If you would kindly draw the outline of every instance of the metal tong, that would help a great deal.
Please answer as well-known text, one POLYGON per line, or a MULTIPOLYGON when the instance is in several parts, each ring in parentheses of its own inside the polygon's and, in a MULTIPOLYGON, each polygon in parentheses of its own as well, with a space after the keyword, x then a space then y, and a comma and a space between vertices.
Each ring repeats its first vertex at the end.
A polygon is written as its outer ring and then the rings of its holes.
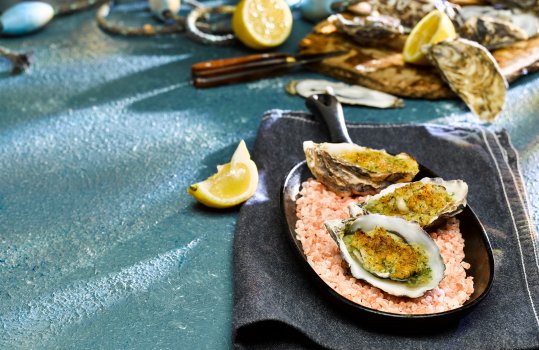
POLYGON ((194 64, 191 68, 193 85, 198 88, 204 88, 255 80, 284 74, 292 71, 306 64, 311 63, 318 62, 324 59, 341 55, 347 53, 347 51, 334 51, 325 53, 309 54, 291 55, 283 53, 266 53, 230 58, 205 61, 194 64))

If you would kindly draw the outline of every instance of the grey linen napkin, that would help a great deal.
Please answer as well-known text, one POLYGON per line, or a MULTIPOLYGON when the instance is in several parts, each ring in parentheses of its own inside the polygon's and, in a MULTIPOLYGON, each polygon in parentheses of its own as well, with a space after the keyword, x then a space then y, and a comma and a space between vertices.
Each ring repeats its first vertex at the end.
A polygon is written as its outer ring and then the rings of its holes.
POLYGON ((404 334, 379 327, 368 327, 368 320, 358 320, 344 314, 323 296, 303 267, 286 234, 280 209, 280 191, 284 178, 293 165, 304 159, 302 144, 303 140, 328 141, 326 126, 314 121, 309 114, 274 110, 265 114, 260 125, 252 157, 259 167, 260 181, 256 194, 242 207, 238 218, 234 242, 234 292, 233 343, 239 349, 292 349, 299 348, 364 349, 408 348, 449 349, 482 349, 539 348, 539 273, 537 239, 528 215, 525 193, 519 170, 517 154, 505 132, 495 133, 481 128, 475 129, 428 125, 371 125, 347 124, 350 134, 355 143, 375 148, 382 148, 392 153, 407 152, 423 164, 446 179, 464 179, 469 185, 469 202, 485 226, 494 251, 495 261, 495 277, 490 293, 479 305, 455 324, 424 334, 404 334))

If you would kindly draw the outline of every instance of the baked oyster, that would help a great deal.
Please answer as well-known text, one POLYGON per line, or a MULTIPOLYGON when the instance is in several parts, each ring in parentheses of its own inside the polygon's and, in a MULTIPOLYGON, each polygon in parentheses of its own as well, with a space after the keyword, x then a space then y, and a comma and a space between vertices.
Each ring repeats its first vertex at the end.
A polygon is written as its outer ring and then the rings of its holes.
POLYGON ((468 186, 463 180, 456 180, 446 181, 440 178, 424 178, 418 181, 407 183, 401 183, 392 185, 383 190, 379 194, 372 196, 368 196, 362 204, 354 204, 350 206, 350 215, 354 217, 368 213, 374 213, 383 215, 400 217, 408 221, 413 221, 418 223, 421 227, 426 228, 436 225, 446 218, 458 214, 467 205, 467 200, 468 186))
POLYGON ((458 38, 456 39, 448 40, 432 45, 425 45, 422 49, 431 63, 436 67, 442 77, 453 91, 457 94, 480 120, 491 123, 503 110, 508 84, 495 60, 485 47, 475 42, 466 39, 458 38))
POLYGON ((325 223, 326 228, 337 244, 343 258, 349 265, 351 274, 356 278, 365 281, 389 294, 414 298, 422 296, 425 292, 436 287, 444 276, 445 266, 437 245, 427 233, 418 224, 396 217, 392 217, 375 214, 350 219, 329 221, 325 223))
POLYGON ((373 194, 394 183, 411 181, 419 171, 419 167, 414 158, 404 153, 393 155, 388 154, 385 150, 378 150, 360 146, 350 143, 322 143, 318 144, 311 141, 305 141, 303 145, 308 167, 317 180, 334 192, 341 195, 348 194, 373 194))

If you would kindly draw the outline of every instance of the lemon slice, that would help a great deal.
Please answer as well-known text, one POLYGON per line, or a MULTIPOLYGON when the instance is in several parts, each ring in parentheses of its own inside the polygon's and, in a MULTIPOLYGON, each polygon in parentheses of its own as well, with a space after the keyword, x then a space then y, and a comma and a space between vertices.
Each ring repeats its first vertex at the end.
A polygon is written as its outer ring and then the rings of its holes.
POLYGON ((218 166, 218 172, 205 180, 189 186, 187 192, 199 201, 207 206, 215 208, 225 208, 237 205, 245 201, 253 195, 256 190, 258 182, 258 171, 256 165, 251 159, 244 141, 242 140, 234 153, 230 162, 226 164, 218 166))
POLYGON ((449 39, 457 37, 455 29, 449 17, 444 13, 438 10, 434 10, 421 19, 412 30, 405 43, 403 51, 403 58, 405 62, 417 64, 429 64, 425 56, 421 51, 421 46, 428 44, 434 44, 449 39))
POLYGON ((262 49, 274 47, 283 43, 289 36, 291 32, 293 20, 291 11, 285 0, 241 0, 237 6, 233 15, 232 24, 235 36, 247 46, 256 49, 262 49))

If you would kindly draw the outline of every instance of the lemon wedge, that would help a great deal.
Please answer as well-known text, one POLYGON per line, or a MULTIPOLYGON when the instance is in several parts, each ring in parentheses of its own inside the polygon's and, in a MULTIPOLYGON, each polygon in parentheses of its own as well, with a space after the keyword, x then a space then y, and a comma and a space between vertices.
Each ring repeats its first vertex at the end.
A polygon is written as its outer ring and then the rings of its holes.
POLYGON ((449 17, 444 13, 438 10, 434 10, 421 19, 412 30, 405 43, 403 51, 403 58, 405 62, 417 64, 429 64, 425 56, 421 51, 421 46, 428 44, 434 44, 449 39, 457 37, 457 34, 453 25, 449 17))
POLYGON ((244 162, 251 161, 250 155, 246 146, 245 141, 241 140, 236 149, 231 159, 231 162, 244 162))
POLYGON ((289 36, 291 32, 293 20, 291 11, 285 0, 241 0, 237 6, 233 14, 232 25, 235 36, 248 47, 255 49, 262 49, 274 47, 283 43, 289 36))
POLYGON ((225 208, 237 205, 245 201, 253 195, 256 190, 258 182, 258 171, 255 163, 250 159, 250 155, 244 141, 241 140, 229 163, 217 167, 218 171, 207 179, 189 186, 187 192, 204 205, 215 208, 225 208))

